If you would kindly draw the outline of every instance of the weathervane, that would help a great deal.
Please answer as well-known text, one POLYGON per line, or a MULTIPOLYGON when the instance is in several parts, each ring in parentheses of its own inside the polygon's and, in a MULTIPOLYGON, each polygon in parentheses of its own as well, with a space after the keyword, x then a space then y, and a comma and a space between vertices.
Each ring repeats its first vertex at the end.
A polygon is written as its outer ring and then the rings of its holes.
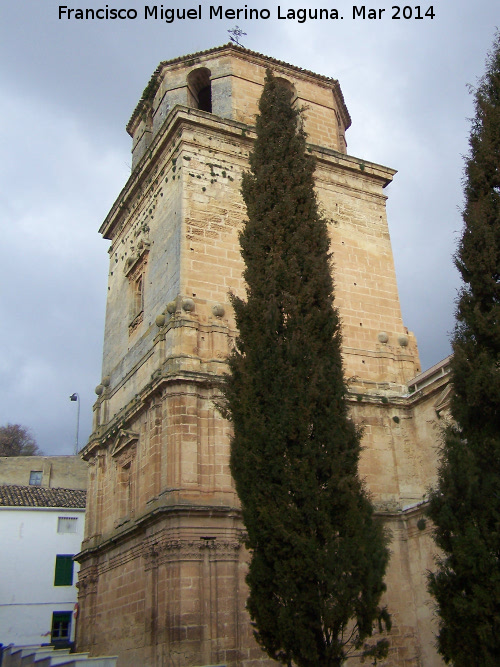
POLYGON ((228 32, 230 36, 230 40, 239 46, 243 46, 244 45, 240 44, 239 38, 243 35, 247 36, 247 33, 246 33, 236 25, 234 29, 229 29, 228 32))

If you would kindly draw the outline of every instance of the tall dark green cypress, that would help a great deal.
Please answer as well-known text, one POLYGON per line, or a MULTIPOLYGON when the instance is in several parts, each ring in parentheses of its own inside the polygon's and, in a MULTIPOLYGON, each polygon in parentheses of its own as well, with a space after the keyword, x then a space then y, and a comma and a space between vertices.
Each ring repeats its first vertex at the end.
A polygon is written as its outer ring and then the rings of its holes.
POLYGON ((247 288, 247 299, 232 298, 239 334, 236 350, 229 360, 230 370, 224 389, 226 413, 234 425, 231 455, 231 469, 241 503, 251 558, 247 580, 250 592, 247 605, 255 626, 257 639, 271 657, 283 663, 307 667, 330 667, 341 665, 350 649, 365 650, 374 656, 386 654, 388 642, 382 638, 370 649, 363 644, 378 619, 380 627, 391 625, 387 612, 379 608, 388 553, 383 527, 377 519, 358 474, 361 435, 348 416, 342 364, 340 322, 334 303, 327 223, 320 214, 314 190, 314 161, 306 151, 305 135, 300 129, 300 112, 293 107, 291 91, 268 71, 257 117, 257 137, 250 158, 250 172, 244 175, 242 190, 248 217, 240 238, 247 288))
POLYGON ((475 112, 470 135, 470 149, 465 168, 465 204, 463 212, 464 226, 455 261, 464 283, 457 302, 456 323, 453 341, 452 380, 454 392, 450 408, 454 422, 446 431, 437 487, 431 497, 429 513, 435 524, 435 541, 444 554, 438 561, 437 571, 430 575, 429 588, 437 602, 440 621, 438 648, 447 663, 451 661, 455 667, 478 665, 489 667, 499 665, 500 655, 500 35, 487 61, 487 70, 475 93, 475 112))

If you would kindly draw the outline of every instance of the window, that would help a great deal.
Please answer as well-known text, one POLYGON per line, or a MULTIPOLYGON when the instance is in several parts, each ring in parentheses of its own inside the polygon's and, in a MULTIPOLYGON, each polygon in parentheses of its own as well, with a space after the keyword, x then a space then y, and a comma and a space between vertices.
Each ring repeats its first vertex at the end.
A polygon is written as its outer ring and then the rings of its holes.
POLYGON ((211 83, 210 79, 211 73, 209 69, 203 67, 192 71, 187 78, 189 101, 190 106, 207 112, 212 113, 212 104, 211 83))
POLYGON ((143 276, 141 275, 133 282, 133 294, 132 313, 134 318, 138 316, 143 310, 143 276))
POLYGON ((42 471, 31 471, 30 474, 29 485, 41 486, 43 473, 42 471))
POLYGON ((211 87, 212 86, 208 85, 199 90, 198 95, 198 108, 201 110, 206 111, 210 113, 212 112, 211 87))
POLYGON ((150 243, 148 235, 149 233, 149 227, 145 224, 134 234, 134 240, 129 249, 130 253, 124 265, 124 274, 128 278, 129 286, 128 292, 129 326, 129 333, 132 333, 142 322, 145 303, 146 268, 147 267, 150 243))
POLYGON ((71 624, 71 611, 65 611, 63 612, 54 612, 52 616, 51 643, 65 643, 70 640, 71 624))
POLYGON ((78 517, 58 517, 58 524, 57 533, 77 533, 78 521, 78 517))
POLYGON ((56 555, 54 586, 71 586, 73 583, 73 570, 74 564, 72 555, 56 555))
POLYGON ((129 276, 130 285, 129 286, 130 291, 129 312, 129 316, 130 320, 129 325, 129 333, 131 333, 140 325, 143 320, 144 300, 144 278, 143 273, 135 273, 135 276, 129 276))
POLYGON ((147 263, 148 254, 147 249, 141 255, 133 258, 131 263, 126 267, 125 275, 127 275, 129 282, 129 333, 131 333, 141 324, 143 320, 145 297, 144 293, 145 279, 145 274, 147 263))

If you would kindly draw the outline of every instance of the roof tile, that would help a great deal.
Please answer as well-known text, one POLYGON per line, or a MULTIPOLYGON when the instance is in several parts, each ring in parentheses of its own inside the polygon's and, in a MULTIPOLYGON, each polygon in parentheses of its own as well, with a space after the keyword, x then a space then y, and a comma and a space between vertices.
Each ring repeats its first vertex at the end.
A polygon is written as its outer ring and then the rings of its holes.
POLYGON ((50 488, 35 486, 0 485, 0 506, 9 507, 16 506, 35 507, 85 508, 86 500, 86 490, 55 488, 50 488))

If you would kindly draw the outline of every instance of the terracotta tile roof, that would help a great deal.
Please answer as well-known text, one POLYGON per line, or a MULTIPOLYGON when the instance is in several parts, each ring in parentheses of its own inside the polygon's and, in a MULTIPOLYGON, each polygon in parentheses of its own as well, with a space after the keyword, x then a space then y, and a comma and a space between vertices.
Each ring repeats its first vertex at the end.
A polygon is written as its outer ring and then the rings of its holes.
POLYGON ((86 491, 82 490, 55 488, 48 488, 36 486, 0 485, 0 506, 52 507, 69 508, 85 508, 86 500, 86 491))

